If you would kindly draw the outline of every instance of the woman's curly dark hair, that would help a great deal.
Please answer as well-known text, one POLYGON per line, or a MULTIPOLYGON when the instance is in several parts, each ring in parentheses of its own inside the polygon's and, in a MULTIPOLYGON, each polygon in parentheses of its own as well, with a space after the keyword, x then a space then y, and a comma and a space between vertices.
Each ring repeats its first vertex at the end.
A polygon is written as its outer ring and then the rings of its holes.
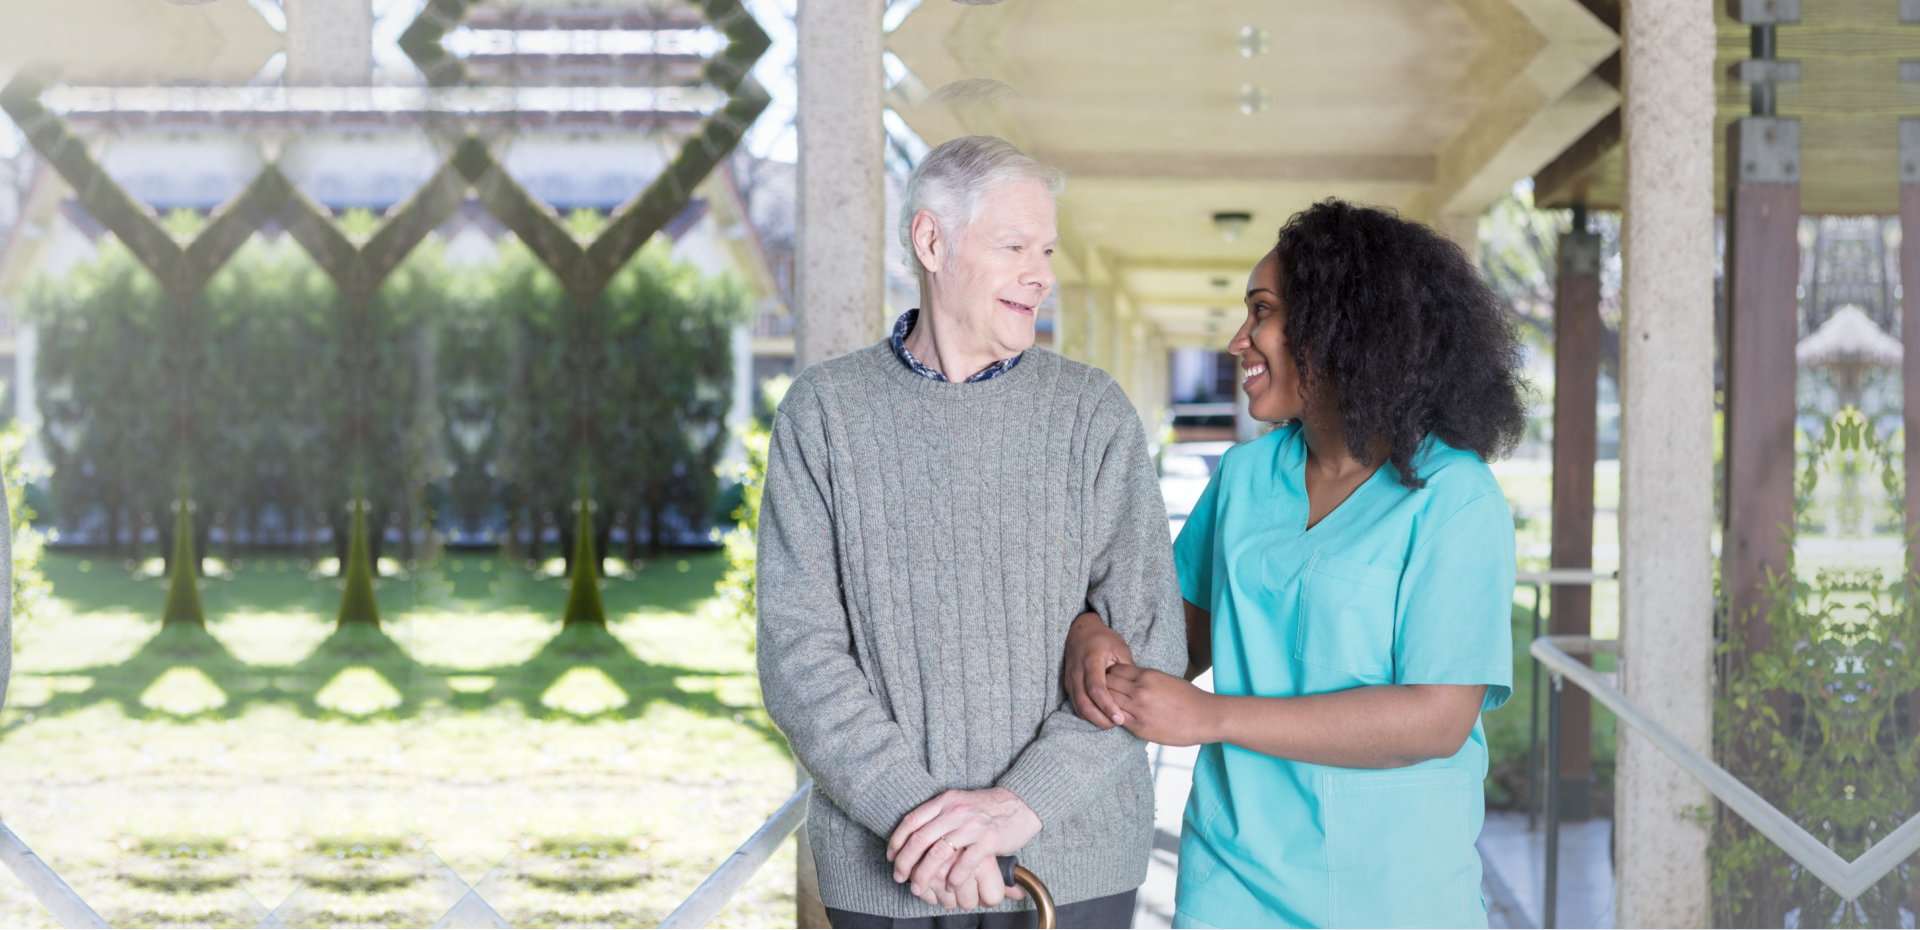
POLYGON ((1382 211, 1328 199, 1292 216, 1279 232, 1277 247, 1285 339, 1302 378, 1305 397, 1333 396, 1349 450, 1365 465, 1382 439, 1404 486, 1418 489, 1426 483, 1415 472, 1412 459, 1429 431, 1455 448, 1473 451, 1490 461, 1510 453, 1526 428, 1520 346, 1505 309, 1461 249, 1429 228, 1382 211))

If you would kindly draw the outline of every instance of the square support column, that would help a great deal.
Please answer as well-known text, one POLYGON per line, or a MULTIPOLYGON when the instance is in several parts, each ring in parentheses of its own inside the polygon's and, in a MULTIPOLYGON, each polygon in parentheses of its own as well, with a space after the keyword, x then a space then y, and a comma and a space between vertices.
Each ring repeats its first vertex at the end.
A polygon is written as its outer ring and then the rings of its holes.
POLYGON ((885 86, 882 68, 884 0, 808 0, 798 6, 796 77, 799 96, 796 123, 798 142, 797 277, 795 299, 797 369, 869 345, 884 335, 885 178, 881 96, 885 86))
POLYGON ((1911 477, 1911 463, 1920 462, 1920 358, 1912 357, 1920 351, 1920 119, 1909 118, 1900 120, 1900 214, 1902 234, 1899 259, 1902 287, 1902 312, 1901 335, 1903 345, 1908 351, 1903 358, 1902 372, 1904 392, 1905 462, 1909 463, 1909 477, 1905 484, 1905 526, 1908 545, 1908 575, 1920 572, 1920 545, 1916 545, 1916 534, 1920 534, 1920 482, 1911 477))
POLYGON ((1090 287, 1083 284, 1057 286, 1054 350, 1063 357, 1091 363, 1090 335, 1093 312, 1090 287))
POLYGON ((1789 563, 1793 513, 1797 317, 1800 125, 1798 119, 1750 117, 1735 121, 1728 129, 1727 309, 1725 442, 1725 517, 1721 569, 1731 611, 1729 620, 1742 631, 1747 653, 1767 651, 1772 639, 1763 590, 1770 575, 1784 574, 1789 563))
MULTIPOLYGON (((1597 406, 1602 327, 1600 322, 1599 237, 1584 228, 1584 209, 1576 208, 1576 228, 1561 236, 1558 251, 1554 319, 1554 406, 1552 492, 1552 567, 1591 570, 1593 563, 1595 461, 1597 457, 1597 406)), ((1561 813, 1568 819, 1589 819, 1593 814, 1593 780, 1591 757, 1591 701, 1584 692, 1568 691, 1561 702, 1561 813)), ((1591 585, 1557 585, 1550 588, 1551 632, 1556 635, 1591 635, 1591 585)))
MULTIPOLYGON (((1623 693, 1700 753, 1711 753, 1712 719, 1713 340, 1715 47, 1714 5, 1693 0, 1627 0, 1622 4, 1624 173, 1622 375, 1622 635, 1619 672, 1623 693)), ((1620 728, 1616 791, 1616 925, 1704 927, 1710 922, 1707 830, 1693 814, 1711 804, 1711 793, 1646 739, 1620 728)))
MULTIPOLYGON (((795 369, 867 346, 881 338, 885 326, 884 259, 885 215, 882 110, 885 0, 809 0, 798 5, 796 75, 798 97, 796 124, 798 142, 795 316, 795 369)), ((805 824, 797 834, 796 921, 800 928, 829 927, 821 900, 805 824)))
POLYGON ((365 86, 370 83, 374 63, 371 38, 373 19, 370 0, 286 0, 284 7, 286 19, 285 51, 286 57, 285 80, 288 85, 365 86))

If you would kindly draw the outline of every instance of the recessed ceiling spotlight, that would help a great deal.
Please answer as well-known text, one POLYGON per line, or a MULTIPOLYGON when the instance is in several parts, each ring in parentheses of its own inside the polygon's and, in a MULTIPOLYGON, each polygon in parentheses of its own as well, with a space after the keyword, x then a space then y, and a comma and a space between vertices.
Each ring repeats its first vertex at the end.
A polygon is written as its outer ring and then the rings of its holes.
POLYGON ((1251 213, 1234 211, 1215 212, 1212 216, 1213 226, 1222 239, 1229 242, 1237 240, 1251 222, 1251 213))
POLYGON ((1243 84, 1237 99, 1241 111, 1244 115, 1251 116, 1266 109, 1270 102, 1270 95, 1266 89, 1252 84, 1243 84))
POLYGON ((1270 47, 1270 36, 1267 30, 1257 28, 1250 26, 1243 26, 1239 33, 1236 45, 1242 57, 1250 59, 1266 53, 1270 47))

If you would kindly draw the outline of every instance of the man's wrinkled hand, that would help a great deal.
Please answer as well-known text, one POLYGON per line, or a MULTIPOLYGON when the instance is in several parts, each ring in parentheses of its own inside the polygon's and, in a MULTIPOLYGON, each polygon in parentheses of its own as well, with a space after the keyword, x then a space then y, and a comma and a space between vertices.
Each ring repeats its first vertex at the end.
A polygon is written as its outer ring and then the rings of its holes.
POLYGON ((887 852, 896 882, 911 880, 911 893, 947 909, 960 905, 958 885, 972 884, 977 892, 977 875, 983 866, 997 872, 996 856, 1013 854, 1025 846, 1043 827, 1038 817, 1019 797, 1003 787, 972 791, 953 790, 942 793, 908 814, 890 838, 887 852))
POLYGON ((1077 714, 1104 730, 1126 723, 1125 713, 1109 692, 1107 678, 1108 670, 1119 665, 1132 666, 1133 658, 1125 639, 1109 627, 1097 613, 1087 612, 1076 617, 1070 628, 1061 677, 1077 714))
POLYGON ((1214 728, 1215 696, 1183 679, 1154 670, 1125 665, 1112 667, 1107 674, 1108 687, 1127 719, 1126 728, 1144 740, 1170 746, 1186 746, 1219 741, 1211 735, 1214 728))
MULTIPOLYGON (((1007 899, 1022 899, 1025 893, 1017 886, 1005 885, 996 859, 988 858, 974 871, 971 881, 963 879, 955 890, 959 908, 965 910, 996 907, 1007 899)), ((956 870, 953 874, 958 875, 963 874, 956 870)))

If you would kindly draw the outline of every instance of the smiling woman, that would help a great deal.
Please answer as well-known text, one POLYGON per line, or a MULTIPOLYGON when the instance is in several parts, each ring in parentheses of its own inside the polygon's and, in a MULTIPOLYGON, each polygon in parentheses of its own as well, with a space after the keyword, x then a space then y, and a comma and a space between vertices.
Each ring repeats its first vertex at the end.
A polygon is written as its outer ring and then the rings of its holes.
POLYGON ((1510 510, 1486 462, 1509 450, 1524 429, 1516 344, 1503 312, 1459 250, 1431 230, 1386 213, 1329 200, 1293 217, 1248 278, 1246 319, 1227 347, 1242 360, 1251 414, 1285 426, 1225 453, 1174 544, 1187 621, 1188 680, 1134 666, 1129 646, 1090 613, 1075 621, 1067 659, 1069 691, 1085 719, 1168 745, 1201 745, 1180 850, 1175 926, 1487 926, 1475 842, 1483 820, 1487 743, 1479 718, 1510 696, 1514 530, 1510 510), (1212 694, 1189 682, 1211 667, 1212 694))

